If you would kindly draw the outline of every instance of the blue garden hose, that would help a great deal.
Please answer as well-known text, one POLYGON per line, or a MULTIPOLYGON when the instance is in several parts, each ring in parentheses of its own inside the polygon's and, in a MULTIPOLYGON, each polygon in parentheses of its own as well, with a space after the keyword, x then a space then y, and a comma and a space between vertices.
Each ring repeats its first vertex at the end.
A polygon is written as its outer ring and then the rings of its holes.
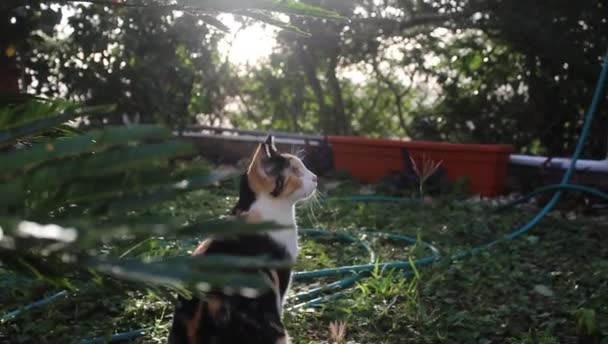
POLYGON ((599 198, 606 200, 608 199, 608 193, 603 192, 599 190, 589 187, 581 185, 573 184, 554 184, 541 187, 526 195, 513 201, 499 207, 498 209, 506 209, 525 202, 530 199, 539 194, 545 193, 550 191, 561 190, 581 191, 599 198))
MULTIPOLYGON (((607 51, 591 104, 585 116, 585 121, 570 164, 563 177, 560 184, 547 186, 539 189, 508 205, 512 206, 520 203, 540 193, 551 191, 555 191, 549 202, 528 222, 514 231, 501 238, 455 254, 446 258, 457 259, 470 256, 504 241, 515 239, 531 230, 545 216, 553 209, 565 190, 575 190, 589 193, 604 200, 608 200, 608 194, 595 189, 579 185, 569 184, 571 178, 587 138, 598 107, 604 93, 608 76, 608 51, 607 51)), ((406 275, 414 274, 414 268, 431 264, 439 259, 439 252, 432 245, 421 243, 433 252, 429 256, 417 259, 411 263, 402 261, 364 264, 294 273, 294 281, 303 281, 325 277, 350 275, 340 280, 299 294, 293 298, 297 301, 305 301, 291 307, 298 308, 317 305, 342 296, 346 291, 345 289, 353 285, 359 280, 376 269, 395 269, 400 270, 406 275)), ((357 243, 369 253, 371 258, 375 258, 373 251, 362 241, 349 234, 338 232, 327 232, 316 229, 310 229, 307 233, 313 236, 334 235, 343 240, 357 243)), ((415 202, 409 199, 381 196, 354 196, 345 199, 350 201, 365 202, 415 202)), ((141 329, 112 335, 109 342, 116 342, 134 339, 143 335, 145 330, 141 329)), ((25 310, 44 305, 66 294, 63 291, 24 307, 25 310)), ((410 243, 420 243, 415 239, 394 234, 366 232, 370 235, 378 235, 410 243)), ((3 316, 0 321, 12 319, 19 314, 21 310, 16 310, 3 316)), ((104 338, 95 338, 79 342, 83 344, 102 343, 104 338)))
MULTIPOLYGON (((361 233, 367 236, 375 236, 396 241, 404 242, 409 245, 414 244, 421 245, 431 251, 431 255, 427 257, 415 260, 412 263, 400 261, 379 263, 375 261, 374 255, 371 255, 371 260, 366 264, 323 269, 311 271, 298 272, 294 273, 293 278, 295 282, 301 282, 313 280, 324 277, 331 277, 343 275, 351 275, 347 277, 320 287, 311 289, 293 296, 288 300, 305 301, 296 305, 288 307, 288 309, 295 309, 307 306, 311 306, 319 304, 322 300, 326 300, 334 299, 338 293, 342 293, 345 289, 350 287, 376 269, 382 270, 387 269, 392 269, 405 270, 405 273, 409 273, 412 266, 425 265, 439 259, 439 250, 431 244, 407 236, 389 233, 367 231, 361 233)), ((318 229, 311 230, 329 235, 335 234, 332 232, 322 231, 318 229)), ((311 229, 305 229, 304 234, 308 233, 311 229)))
POLYGON ((331 197, 332 200, 344 201, 357 202, 364 202, 385 203, 419 203, 421 199, 417 198, 409 198, 389 196, 365 195, 352 195, 354 196, 338 197, 331 197))
POLYGON ((105 337, 97 337, 80 341, 79 344, 103 344, 108 342, 113 343, 127 341, 131 340, 138 337, 144 336, 147 330, 145 329, 138 329, 136 330, 132 330, 112 335, 109 339, 105 337))
POLYGON ((25 306, 21 309, 14 310, 4 315, 0 318, 0 323, 14 318, 19 315, 22 311, 26 311, 31 309, 45 305, 59 298, 68 296, 65 290, 56 293, 48 297, 42 299, 31 304, 25 306))

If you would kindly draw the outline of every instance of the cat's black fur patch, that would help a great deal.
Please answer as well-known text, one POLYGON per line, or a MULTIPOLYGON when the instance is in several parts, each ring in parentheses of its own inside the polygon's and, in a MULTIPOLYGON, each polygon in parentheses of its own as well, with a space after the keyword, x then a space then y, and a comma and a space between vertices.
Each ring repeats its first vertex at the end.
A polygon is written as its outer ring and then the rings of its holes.
POLYGON ((256 196, 254 192, 250 189, 248 178, 246 172, 240 177, 239 192, 239 198, 237 204, 233 207, 232 211, 232 215, 236 215, 241 212, 245 212, 249 210, 251 206, 256 200, 256 196))
POLYGON ((284 179, 283 175, 278 175, 275 179, 275 186, 273 190, 270 194, 275 197, 277 197, 282 193, 284 186, 284 179))
POLYGON ((275 185, 274 189, 269 193, 274 197, 278 197, 282 193, 284 186, 284 177, 283 172, 289 165, 289 160, 284 157, 279 155, 275 155, 267 159, 263 162, 267 167, 270 172, 266 172, 271 176, 275 178, 275 185))
POLYGON ((284 180, 283 171, 290 166, 289 159, 281 156, 274 146, 274 144, 269 144, 267 139, 263 146, 266 153, 266 157, 262 161, 262 167, 267 175, 275 178, 275 186, 269 194, 274 197, 278 197, 282 193, 284 186, 284 180))
MULTIPOLYGON (((270 290, 255 298, 248 298, 238 295, 226 295, 219 293, 211 293, 207 295, 220 301, 222 308, 218 311, 222 314, 212 314, 209 309, 209 298, 201 299, 196 297, 189 300, 179 297, 169 338, 169 344, 235 344, 239 343, 258 344, 273 344, 286 335, 277 304, 277 296, 274 291, 270 290), (197 327, 192 338, 188 334, 188 327, 193 325, 192 320, 198 320, 197 327), (200 315, 196 315, 200 308, 200 315)), ((286 249, 264 234, 252 234, 229 238, 214 238, 204 254, 222 254, 242 256, 266 256, 278 260, 289 259, 286 249)), ((275 269, 278 275, 280 296, 282 300, 289 285, 291 272, 290 268, 275 269)), ((270 269, 259 270, 268 276, 272 276, 270 269)))
POLYGON ((281 155, 274 155, 263 159, 262 163, 265 173, 272 177, 280 175, 289 165, 289 160, 281 155))
MULTIPOLYGON (((170 344, 276 344, 278 340, 286 336, 286 332, 282 323, 277 297, 274 290, 269 290, 257 298, 249 298, 238 295, 228 295, 216 292, 207 294, 205 299, 196 297, 188 300, 179 295, 168 342, 170 344), (220 307, 216 307, 215 312, 210 311, 210 302, 219 302, 220 307)), ((211 239, 206 249, 202 254, 220 254, 251 257, 264 256, 278 260, 290 259, 289 254, 284 247, 265 234, 248 234, 234 237, 218 238, 211 239)), ((241 176, 239 190, 239 199, 232 211, 233 214, 249 211, 256 198, 245 173, 241 176)), ((278 278, 279 299, 283 301, 289 285, 291 276, 291 268, 274 269, 278 278)), ((258 270, 272 280, 273 272, 269 269, 258 270)), ((282 191, 282 177, 281 184, 276 184, 275 190, 282 191)))

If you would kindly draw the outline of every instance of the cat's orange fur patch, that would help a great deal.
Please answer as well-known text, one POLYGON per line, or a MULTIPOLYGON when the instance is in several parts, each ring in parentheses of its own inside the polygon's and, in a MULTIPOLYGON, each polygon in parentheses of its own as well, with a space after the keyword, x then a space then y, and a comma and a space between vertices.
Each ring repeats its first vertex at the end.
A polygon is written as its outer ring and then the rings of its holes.
POLYGON ((289 343, 287 337, 288 336, 285 336, 280 338, 274 343, 277 344, 287 344, 289 343))
POLYGON ((302 180, 298 177, 294 175, 288 175, 284 183, 284 190, 282 194, 282 195, 287 196, 291 195, 294 192, 299 189, 303 186, 303 184, 302 180))
POLYGON ((207 309, 210 315, 214 320, 219 321, 226 321, 230 317, 229 308, 224 307, 224 303, 220 298, 216 296, 211 296, 207 301, 207 309))
POLYGON ((261 167, 257 165, 251 167, 247 175, 248 180, 250 187, 255 194, 267 194, 271 192, 274 188, 274 182, 269 178, 263 175, 261 171, 261 167))
POLYGON ((209 247, 211 243, 211 241, 212 240, 208 239, 200 243, 193 252, 192 255, 201 255, 205 253, 209 247))
POLYGON ((260 150, 262 150, 260 145, 256 150, 247 171, 247 176, 250 187, 254 193, 258 194, 263 193, 269 193, 273 190, 274 186, 272 179, 264 175, 261 165, 264 153, 260 150))
POLYGON ((263 219, 261 213, 257 211, 250 211, 243 214, 245 221, 252 223, 258 223, 263 221, 263 219))

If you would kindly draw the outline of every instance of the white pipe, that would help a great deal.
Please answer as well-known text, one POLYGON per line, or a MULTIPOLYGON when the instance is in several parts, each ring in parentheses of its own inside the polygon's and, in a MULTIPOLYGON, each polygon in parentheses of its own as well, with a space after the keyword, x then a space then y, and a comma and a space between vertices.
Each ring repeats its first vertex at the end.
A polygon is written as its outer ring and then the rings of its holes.
MULTIPOLYGON (((554 168, 567 169, 571 162, 571 158, 551 158, 543 156, 536 156, 512 154, 510 157, 510 163, 517 165, 533 166, 537 167, 541 166, 545 166, 549 168, 554 168)), ((578 159, 575 168, 578 170, 582 170, 587 171, 608 173, 608 160, 588 160, 578 159)))
MULTIPOLYGON (((568 169, 571 159, 567 158, 551 158, 543 156, 536 156, 514 154, 510 155, 510 164, 538 167, 543 166, 550 168, 568 169)), ((196 132, 185 132, 181 134, 185 137, 198 138, 211 138, 229 140, 251 142, 260 142, 260 137, 251 135, 233 135, 211 134, 196 132)), ((580 171, 582 170, 595 172, 608 173, 608 160, 590 160, 578 159, 575 168, 580 171)), ((310 140, 275 137, 275 143, 282 144, 303 145, 307 143, 314 146, 320 143, 315 140, 310 140)))
MULTIPOLYGON (((263 138, 259 136, 245 135, 231 135, 213 134, 209 134, 197 132, 185 132, 181 135, 184 137, 195 138, 210 138, 228 140, 238 141, 253 142, 262 142, 263 138)), ((315 140, 309 140, 290 138, 275 137, 275 143, 278 144, 304 145, 308 143, 309 145, 314 146, 319 145, 319 142, 315 140)))

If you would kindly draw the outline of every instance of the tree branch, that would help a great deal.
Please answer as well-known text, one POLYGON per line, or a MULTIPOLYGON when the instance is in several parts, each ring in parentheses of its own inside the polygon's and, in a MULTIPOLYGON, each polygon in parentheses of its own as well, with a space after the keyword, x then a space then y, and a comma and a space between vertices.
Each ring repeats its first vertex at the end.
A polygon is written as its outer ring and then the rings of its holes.
POLYGON ((87 3, 97 5, 101 5, 113 7, 120 7, 143 8, 161 9, 174 10, 187 10, 182 6, 175 4, 170 4, 148 3, 136 3, 125 1, 101 0, 56 0, 57 3, 69 4, 72 3, 87 3))
POLYGON ((433 13, 417 14, 403 21, 393 19, 377 17, 371 17, 352 20, 355 23, 359 23, 361 24, 375 26, 383 29, 383 31, 396 33, 418 26, 444 23, 453 20, 462 18, 467 16, 468 12, 458 12, 460 13, 441 14, 433 13))
POLYGON ((305 50, 301 42, 297 42, 296 45, 297 52, 302 66, 319 106, 320 114, 320 123, 323 131, 326 134, 331 132, 329 114, 326 103, 325 104, 324 93, 321 84, 316 74, 316 69, 314 65, 309 51, 305 50))
POLYGON ((381 92, 380 89, 380 81, 377 82, 378 85, 377 90, 370 106, 364 109, 363 112, 364 115, 367 115, 375 108, 380 97, 381 92))
POLYGON ((237 91, 236 94, 244 108, 245 108, 245 113, 250 120, 256 123, 259 122, 260 119, 256 117, 254 113, 249 106, 248 103, 244 97, 241 92, 237 91))
POLYGON ((331 54, 329 57, 329 61, 326 72, 327 81, 330 92, 333 99, 334 119, 334 124, 333 128, 335 133, 344 134, 348 131, 349 121, 347 121, 341 87, 336 75, 336 71, 338 64, 339 46, 337 40, 335 49, 332 49, 331 54))
POLYGON ((403 90, 399 90, 400 87, 388 77, 383 74, 380 70, 378 62, 375 57, 372 62, 372 66, 374 71, 378 77, 378 79, 386 84, 393 94, 395 98, 395 107, 396 105, 398 119, 401 127, 404 132, 407 132, 407 126, 403 112, 402 103, 403 97, 412 89, 413 85, 413 81, 417 71, 413 71, 410 77, 410 82, 408 86, 403 90))

